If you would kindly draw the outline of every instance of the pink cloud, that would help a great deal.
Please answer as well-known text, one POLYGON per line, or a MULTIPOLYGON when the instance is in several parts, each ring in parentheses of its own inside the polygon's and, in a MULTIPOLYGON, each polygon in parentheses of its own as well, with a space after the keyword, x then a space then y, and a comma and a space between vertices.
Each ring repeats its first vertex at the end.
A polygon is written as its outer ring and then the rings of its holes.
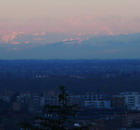
POLYGON ((126 17, 117 16, 111 15, 106 16, 99 14, 95 15, 89 15, 73 17, 69 18, 65 20, 63 26, 61 26, 61 30, 62 29, 68 32, 85 33, 91 33, 99 35, 109 35, 124 34, 131 33, 140 32, 140 22, 139 22, 132 18, 126 17))
POLYGON ((87 34, 106 35, 110 35, 123 34, 140 32, 140 22, 139 17, 135 18, 123 17, 110 15, 96 14, 94 15, 89 15, 77 16, 64 19, 64 18, 57 19, 48 17, 43 19, 42 16, 40 19, 36 18, 27 19, 22 21, 19 20, 19 21, 14 20, 9 22, 10 21, 0 21, 0 41, 7 42, 14 40, 18 36, 21 34, 16 32, 21 32, 21 31, 27 34, 31 34, 35 36, 42 36, 48 34, 45 32, 60 32, 73 33, 78 34, 79 38, 81 35, 81 37, 87 34))
POLYGON ((28 44, 30 43, 30 41, 26 41, 23 43, 28 44))
POLYGON ((105 16, 97 15, 96 15, 94 16, 90 16, 76 17, 70 18, 66 20, 65 19, 65 23, 64 25, 66 30, 76 32, 80 32, 81 34, 79 35, 83 35, 87 33, 100 34, 110 35, 111 34, 112 36, 113 32, 110 26, 102 21, 100 19, 105 16))
POLYGON ((47 34, 46 32, 40 32, 38 33, 34 33, 31 35, 38 36, 43 36, 47 34))
POLYGON ((13 41, 13 42, 10 43, 12 44, 19 44, 21 43, 17 41, 13 41))

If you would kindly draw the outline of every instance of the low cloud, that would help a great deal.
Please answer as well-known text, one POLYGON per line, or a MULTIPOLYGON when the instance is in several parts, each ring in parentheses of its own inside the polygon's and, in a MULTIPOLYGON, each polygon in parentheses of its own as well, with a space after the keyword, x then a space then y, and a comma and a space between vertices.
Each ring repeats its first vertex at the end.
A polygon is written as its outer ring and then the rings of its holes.
POLYGON ((31 19, 20 21, 21 20, 15 21, 17 20, 9 21, 4 19, 0 20, 0 41, 5 43, 12 42, 16 41, 16 38, 23 34, 35 36, 33 37, 37 38, 33 40, 37 41, 42 40, 44 39, 40 38, 46 35, 51 32, 62 33, 71 33, 75 34, 79 37, 83 37, 85 34, 85 38, 87 34, 102 35, 115 35, 122 34, 135 33, 140 32, 140 17, 126 17, 110 15, 96 14, 94 15, 87 15, 71 17, 64 19, 65 18, 60 18, 56 20, 57 19, 48 17, 43 19, 43 17, 31 19))
POLYGON ((64 25, 66 30, 76 32, 74 31, 79 32, 77 31, 84 33, 91 33, 99 35, 103 35, 101 34, 108 35, 125 34, 131 33, 140 32, 140 24, 139 19, 138 17, 136 21, 135 18, 123 17, 119 16, 107 15, 109 16, 99 15, 88 15, 86 16, 76 17, 72 17, 65 20, 65 24, 64 25))

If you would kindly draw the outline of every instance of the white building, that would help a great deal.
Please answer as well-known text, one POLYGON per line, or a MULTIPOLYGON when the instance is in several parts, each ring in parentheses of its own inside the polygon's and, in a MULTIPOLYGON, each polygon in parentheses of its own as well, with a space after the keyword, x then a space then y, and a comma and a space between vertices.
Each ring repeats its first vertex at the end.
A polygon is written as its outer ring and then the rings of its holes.
POLYGON ((110 109, 111 108, 111 104, 107 97, 104 95, 90 94, 86 94, 86 97, 84 102, 84 106, 89 108, 104 109, 110 109))
POLYGON ((100 109, 110 109, 111 108, 111 104, 109 100, 86 100, 85 103, 85 107, 95 108, 100 109))
POLYGON ((113 96, 116 97, 123 97, 126 105, 128 109, 139 110, 140 110, 140 93, 136 92, 123 92, 125 93, 121 93, 118 95, 113 96))

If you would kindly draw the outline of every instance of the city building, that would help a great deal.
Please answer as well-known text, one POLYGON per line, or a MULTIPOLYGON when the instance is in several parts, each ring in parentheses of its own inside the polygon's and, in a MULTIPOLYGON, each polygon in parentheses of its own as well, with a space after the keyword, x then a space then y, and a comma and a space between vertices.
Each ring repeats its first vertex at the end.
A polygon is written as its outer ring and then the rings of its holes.
POLYGON ((102 109, 111 109, 111 104, 109 100, 86 100, 85 103, 85 107, 93 108, 102 109))
POLYGON ((127 109, 136 110, 140 110, 140 93, 136 92, 123 92, 125 93, 121 93, 117 95, 114 95, 113 98, 117 98, 121 100, 120 101, 123 105, 123 99, 125 103, 125 107, 126 105, 127 109))
POLYGON ((110 109, 111 107, 111 102, 110 101, 106 96, 102 95, 96 95, 98 94, 94 95, 96 94, 92 95, 94 94, 88 94, 86 97, 85 101, 84 102, 84 106, 89 108, 104 109, 110 109))

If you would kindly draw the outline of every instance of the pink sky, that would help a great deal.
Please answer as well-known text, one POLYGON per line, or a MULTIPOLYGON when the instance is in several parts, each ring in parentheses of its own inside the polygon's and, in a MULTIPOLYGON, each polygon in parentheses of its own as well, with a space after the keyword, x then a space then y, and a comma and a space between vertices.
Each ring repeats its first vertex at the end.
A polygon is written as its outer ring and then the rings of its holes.
POLYGON ((43 32, 63 32, 78 33, 82 33, 105 34, 120 34, 140 32, 140 0, 0 0, 0 34, 7 34, 13 32, 22 32, 26 33, 43 32))

